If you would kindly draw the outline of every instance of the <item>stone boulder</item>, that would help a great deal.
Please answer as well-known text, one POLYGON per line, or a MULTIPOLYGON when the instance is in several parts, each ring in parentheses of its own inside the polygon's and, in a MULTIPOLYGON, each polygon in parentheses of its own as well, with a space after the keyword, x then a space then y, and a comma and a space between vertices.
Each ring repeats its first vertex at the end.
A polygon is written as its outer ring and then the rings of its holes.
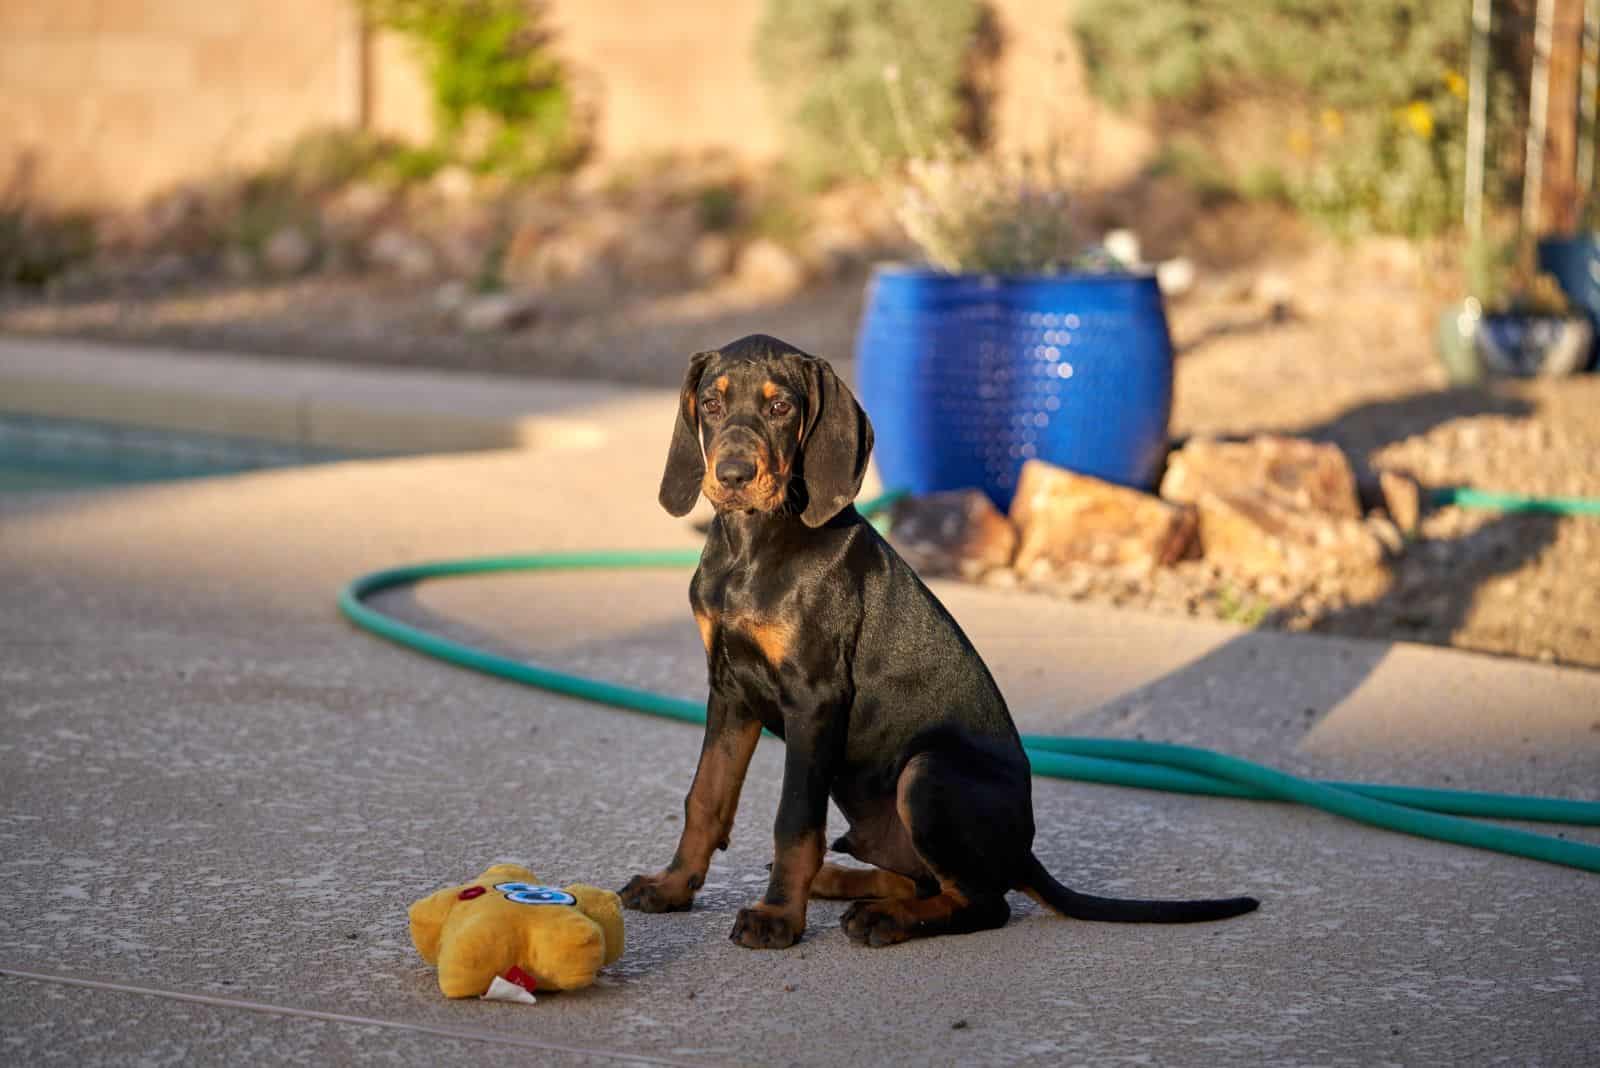
POLYGON ((891 511, 891 541, 906 560, 920 573, 978 577, 991 570, 1009 566, 1017 543, 1016 530, 981 491, 973 489, 942 492, 898 500, 891 511))
POLYGON ((1385 509, 1398 530, 1407 537, 1415 536, 1419 529, 1423 506, 1423 495, 1419 483, 1408 475, 1400 472, 1385 470, 1378 473, 1379 486, 1385 509))
POLYGON ((380 230, 366 246, 366 259, 375 268, 407 278, 423 278, 434 274, 438 266, 438 259, 431 245, 419 236, 398 227, 387 227, 380 230))
POLYGON ((311 267, 317 255, 317 245, 302 227, 294 225, 288 225, 278 229, 269 236, 261 250, 261 264, 273 275, 284 277, 299 275, 311 267))
POLYGON ((808 280, 806 267, 800 257, 777 242, 767 238, 757 238, 746 245, 738 255, 734 269, 735 278, 740 288, 755 296, 774 298, 789 296, 803 287, 808 280))
POLYGON ((1242 574, 1304 575, 1373 568, 1384 560, 1384 542, 1363 522, 1354 471, 1338 447, 1285 437, 1263 436, 1244 442, 1196 441, 1170 456, 1160 495, 1169 501, 1194 506, 1198 515, 1199 541, 1206 560, 1242 574))
POLYGON ((537 318, 538 306, 527 294, 508 291, 466 296, 454 310, 456 321, 462 330, 469 333, 493 333, 511 331, 527 326, 537 318))
POLYGON ((1385 547, 1375 532, 1360 520, 1296 510, 1259 493, 1245 492, 1222 494, 1207 491, 1195 503, 1198 516, 1199 541, 1206 560, 1242 574, 1300 576, 1373 568, 1383 563, 1385 547))
POLYGON ((1183 558, 1192 544, 1196 521, 1191 507, 1169 503, 1144 493, 1060 468, 1038 460, 1031 460, 1023 467, 1010 515, 1019 532, 1020 544, 1013 567, 1025 577, 1039 577, 1087 563, 1133 573, 1145 573, 1183 558))
POLYGON ((1362 516, 1354 470, 1338 446, 1282 436, 1264 435, 1239 443, 1197 438, 1169 457, 1166 473, 1161 482, 1160 495, 1171 502, 1197 504, 1204 493, 1230 494, 1247 491, 1290 509, 1358 519, 1362 516))
POLYGON ((359 180, 347 185, 329 197, 321 206, 321 229, 330 241, 337 244, 361 244, 381 225, 384 218, 394 207, 396 196, 391 190, 376 182, 359 180))
POLYGON ((504 264, 504 274, 508 282, 544 291, 560 288, 584 291, 597 300, 607 299, 615 290, 620 277, 619 257, 629 229, 627 216, 614 209, 603 209, 569 220, 559 226, 537 230, 528 225, 514 237, 504 264))
POLYGON ((732 238, 723 233, 704 233, 694 242, 689 255, 689 266, 692 277, 697 281, 703 283, 717 282, 724 278, 731 270, 737 250, 732 238))

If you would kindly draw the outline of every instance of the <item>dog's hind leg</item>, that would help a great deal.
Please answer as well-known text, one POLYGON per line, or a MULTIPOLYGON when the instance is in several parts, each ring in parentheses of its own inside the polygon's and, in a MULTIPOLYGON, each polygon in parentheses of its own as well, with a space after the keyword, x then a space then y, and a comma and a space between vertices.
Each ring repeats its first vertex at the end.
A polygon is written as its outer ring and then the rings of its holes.
POLYGON ((1005 898, 1018 857, 1027 857, 1032 835, 1031 815, 1025 793, 1019 806, 1010 769, 985 769, 969 757, 947 757, 936 751, 925 751, 907 762, 897 782, 896 807, 919 857, 938 880, 938 892, 920 897, 859 901, 840 919, 847 936, 857 943, 881 946, 932 935, 964 933, 1004 926, 1011 912, 1005 898))
POLYGON ((849 868, 829 863, 824 865, 814 878, 811 887, 811 896, 819 899, 854 900, 873 898, 912 898, 916 896, 916 884, 911 878, 878 868, 849 868))

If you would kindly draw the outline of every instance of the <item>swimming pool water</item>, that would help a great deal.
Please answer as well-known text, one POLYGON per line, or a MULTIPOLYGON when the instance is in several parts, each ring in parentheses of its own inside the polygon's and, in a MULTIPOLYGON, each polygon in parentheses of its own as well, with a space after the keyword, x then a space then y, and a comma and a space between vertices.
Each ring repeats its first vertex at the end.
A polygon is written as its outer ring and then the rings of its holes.
POLYGON ((0 493, 28 491, 69 490, 200 477, 348 459, 355 453, 234 436, 204 434, 0 412, 0 493))

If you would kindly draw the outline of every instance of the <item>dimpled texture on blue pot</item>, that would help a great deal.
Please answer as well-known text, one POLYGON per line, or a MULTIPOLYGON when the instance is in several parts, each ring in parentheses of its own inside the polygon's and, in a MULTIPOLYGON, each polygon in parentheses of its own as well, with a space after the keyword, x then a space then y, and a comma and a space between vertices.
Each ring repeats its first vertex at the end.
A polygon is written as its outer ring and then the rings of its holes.
POLYGON ((1032 457, 1132 488, 1152 489, 1164 457, 1172 397, 1172 347, 1159 289, 1152 277, 1126 274, 1049 277, 990 277, 880 267, 872 279, 857 345, 857 374, 861 397, 877 432, 876 459, 884 484, 919 494, 969 487, 981 487, 1001 509, 1009 508, 1023 463, 1032 457))

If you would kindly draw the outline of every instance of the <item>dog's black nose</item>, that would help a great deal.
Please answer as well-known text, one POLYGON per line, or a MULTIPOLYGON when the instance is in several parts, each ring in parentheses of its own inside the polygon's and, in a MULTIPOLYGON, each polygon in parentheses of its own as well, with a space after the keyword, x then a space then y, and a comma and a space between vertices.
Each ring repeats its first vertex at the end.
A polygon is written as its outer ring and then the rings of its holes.
POLYGON ((756 476, 756 465, 749 460, 740 458, 727 458, 718 460, 715 466, 715 475, 719 483, 730 489, 739 490, 756 476))

